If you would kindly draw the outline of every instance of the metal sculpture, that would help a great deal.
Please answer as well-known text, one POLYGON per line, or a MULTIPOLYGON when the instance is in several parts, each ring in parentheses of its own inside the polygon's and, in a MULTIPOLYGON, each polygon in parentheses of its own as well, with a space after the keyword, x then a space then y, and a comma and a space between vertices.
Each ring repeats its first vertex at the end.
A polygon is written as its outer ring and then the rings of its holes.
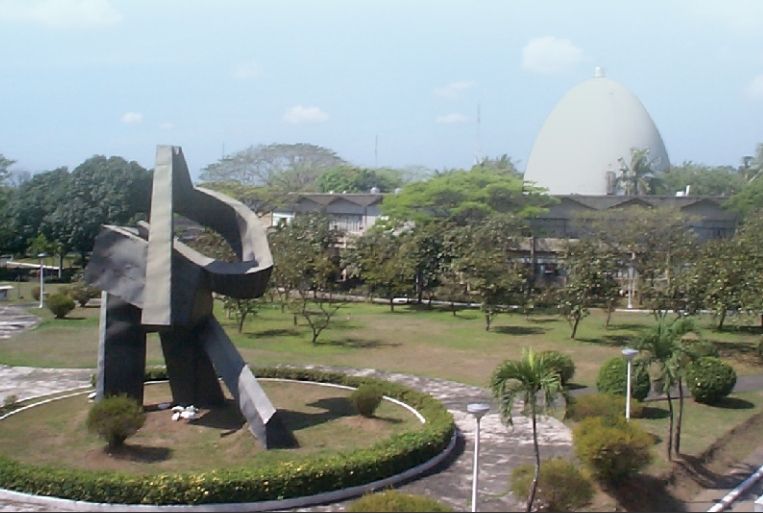
POLYGON ((256 215, 243 204, 217 192, 193 186, 181 148, 172 146, 157 146, 149 223, 141 223, 135 228, 106 225, 96 240, 92 256, 85 270, 85 280, 103 291, 100 320, 96 401, 110 395, 127 394, 142 404, 147 332, 159 332, 173 399, 175 404, 214 407, 224 404, 224 396, 218 380, 219 375, 231 393, 254 435, 266 448, 285 435, 276 410, 246 364, 213 315, 213 292, 237 298, 255 298, 264 293, 272 267, 272 260, 265 232, 256 215), (207 257, 173 237, 174 212, 216 231, 229 243, 240 261, 230 263, 207 257))

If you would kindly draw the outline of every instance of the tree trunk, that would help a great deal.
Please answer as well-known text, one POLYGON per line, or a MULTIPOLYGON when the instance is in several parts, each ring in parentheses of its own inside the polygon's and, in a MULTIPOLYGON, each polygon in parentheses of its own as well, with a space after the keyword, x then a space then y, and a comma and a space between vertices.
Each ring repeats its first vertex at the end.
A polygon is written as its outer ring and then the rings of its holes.
POLYGON ((719 315, 720 315, 719 319, 718 330, 721 331, 723 330, 723 326, 725 321, 726 314, 726 310, 725 306, 724 306, 719 315))
POLYGON ((684 399, 683 384, 681 379, 679 379, 678 384, 679 402, 676 426, 675 427, 675 433, 674 452, 676 455, 680 455, 680 450, 681 434, 683 415, 684 403, 684 399))
POLYGON ((247 314, 248 313, 239 311, 238 329, 238 333, 241 334, 243 330, 243 325, 244 325, 247 314))
POLYGON ((673 405, 671 397, 670 388, 670 383, 667 381, 666 386, 667 399, 669 412, 669 430, 667 442, 667 456, 669 461, 672 461, 672 448, 673 444, 674 422, 674 412, 673 405))
POLYGON ((614 309, 612 305, 611 304, 607 306, 607 315, 605 323, 605 329, 609 329, 612 313, 614 309))
POLYGON ((485 315, 485 331, 489 331, 491 326, 491 314, 488 312, 486 312, 485 315))
POLYGON ((576 334, 580 320, 580 316, 575 316, 574 318, 574 322, 572 332, 570 337, 571 339, 575 339, 576 334))
POLYGON ((532 511, 532 506, 535 499, 539 479, 540 467, 540 458, 537 431, 537 425, 534 401, 531 407, 532 433, 533 435, 533 444, 535 460, 535 466, 533 478, 531 483, 530 492, 526 509, 528 513, 532 511))
POLYGON ((389 301, 390 311, 393 312, 394 312, 394 298, 392 297, 390 297, 389 301))

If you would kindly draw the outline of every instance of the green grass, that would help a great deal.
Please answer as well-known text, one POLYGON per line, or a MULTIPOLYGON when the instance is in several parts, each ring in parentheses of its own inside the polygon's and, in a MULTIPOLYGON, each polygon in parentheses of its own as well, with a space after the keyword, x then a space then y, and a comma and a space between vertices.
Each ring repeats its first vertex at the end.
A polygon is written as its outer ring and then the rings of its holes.
MULTIPOLYGON (((455 318, 446 310, 421 308, 414 305, 399 306, 391 313, 386 305, 355 303, 343 306, 335 316, 331 326, 321 334, 317 344, 311 344, 309 329, 300 317, 295 327, 291 313, 281 313, 278 306, 265 303, 257 315, 247 320, 242 333, 237 333, 235 319, 228 320, 218 303, 216 316, 248 362, 254 366, 319 364, 378 369, 446 379, 485 387, 490 374, 502 360, 519 357, 522 347, 531 346, 538 350, 554 349, 569 354, 576 363, 576 373, 572 383, 593 386, 601 362, 619 354, 622 347, 635 343, 640 333, 654 324, 653 316, 644 313, 620 312, 613 314, 609 330, 604 327, 605 315, 597 310, 580 324, 577 340, 569 339, 570 329, 566 321, 555 315, 535 313, 529 317, 517 313, 498 315, 490 332, 484 331, 484 320, 478 309, 460 310, 455 318)), ((30 309, 34 313, 43 315, 40 327, 0 342, 0 364, 54 367, 96 367, 98 308, 76 308, 67 319, 57 320, 46 310, 30 309)), ((723 356, 731 362, 740 375, 763 372, 763 362, 752 353, 760 335, 750 329, 733 329, 720 333, 712 330, 713 318, 701 317, 698 323, 701 335, 717 342, 723 356)), ((162 364, 163 360, 156 335, 150 334, 148 348, 148 364, 162 364)))
MULTIPOLYGON (((172 411, 154 409, 148 413, 146 423, 135 436, 128 439, 126 448, 110 456, 104 453, 105 442, 84 428, 89 405, 85 395, 63 399, 16 414, 0 423, 0 445, 3 449, 3 455, 26 463, 143 473, 207 470, 269 464, 275 461, 293 460, 317 454, 368 447, 385 438, 403 431, 416 431, 422 425, 410 412, 389 401, 383 401, 373 419, 356 415, 346 398, 351 391, 302 383, 263 381, 262 385, 274 405, 281 410, 282 420, 298 441, 299 448, 263 450, 248 431, 241 416, 232 405, 223 410, 201 411, 202 416, 197 422, 171 421, 172 411)), ((165 384, 147 386, 145 403, 148 407, 170 399, 169 387, 165 384)))
MULTIPOLYGON (((699 457, 716 441, 727 433, 731 428, 740 424, 757 414, 763 412, 763 390, 732 394, 716 406, 697 403, 691 399, 686 399, 682 429, 681 454, 699 457)), ((655 459, 648 469, 648 473, 655 474, 669 470, 670 467, 666 457, 666 440, 668 429, 668 410, 666 401, 645 403, 647 415, 652 418, 632 419, 632 422, 637 422, 655 436, 657 442, 654 449, 655 459)), ((677 400, 673 402, 677 413, 677 400)), ((749 447, 750 451, 755 447, 749 447)))

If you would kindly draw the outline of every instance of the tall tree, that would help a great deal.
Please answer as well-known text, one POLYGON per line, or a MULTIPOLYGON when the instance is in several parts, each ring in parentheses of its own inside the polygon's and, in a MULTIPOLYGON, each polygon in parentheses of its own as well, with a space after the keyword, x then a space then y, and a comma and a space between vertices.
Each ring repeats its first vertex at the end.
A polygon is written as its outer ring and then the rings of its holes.
POLYGON ((531 418, 534 455, 535 459, 534 474, 531 482, 528 502, 526 512, 531 512, 537 490, 541 461, 538 440, 537 415, 551 407, 556 399, 564 394, 558 369, 561 368, 558 354, 551 352, 536 353, 530 348, 524 348, 520 359, 515 361, 507 360, 497 367, 491 379, 491 389, 499 404, 501 416, 506 423, 512 424, 512 411, 517 399, 523 403, 523 413, 531 418))
POLYGON ((371 169, 345 166, 329 169, 319 176, 316 182, 319 191, 325 193, 330 192, 367 193, 374 189, 381 193, 392 192, 403 184, 402 173, 398 170, 385 168, 371 169))
POLYGON ((490 168, 476 167, 469 171, 457 170, 441 173, 425 181, 411 183, 403 187, 400 193, 386 197, 382 207, 384 214, 399 222, 413 221, 418 224, 446 220, 457 225, 476 224, 493 214, 502 213, 506 214, 510 213, 526 217, 542 212, 553 200, 539 189, 525 186, 521 178, 507 171, 490 168))
POLYGON ((85 161, 72 171, 65 189, 66 200, 58 205, 54 211, 46 217, 44 231, 52 233, 54 240, 61 242, 65 249, 78 251, 84 257, 92 249, 95 238, 103 224, 130 224, 141 217, 145 217, 148 210, 151 186, 151 173, 134 161, 129 161, 117 156, 108 157, 97 155, 85 161))
POLYGON ((247 185, 259 185, 285 192, 315 190, 317 179, 324 171, 348 164, 333 151, 316 145, 300 143, 298 144, 275 144, 252 146, 231 155, 225 156, 219 161, 204 168, 201 173, 201 180, 207 182, 236 182, 247 185))
POLYGON ((659 188, 656 192, 673 196, 678 191, 684 191, 690 186, 689 193, 693 196, 731 196, 741 191, 744 187, 746 182, 742 174, 731 166, 709 166, 701 164, 696 164, 690 161, 685 161, 681 164, 672 166, 664 172, 657 175, 660 179, 659 188))

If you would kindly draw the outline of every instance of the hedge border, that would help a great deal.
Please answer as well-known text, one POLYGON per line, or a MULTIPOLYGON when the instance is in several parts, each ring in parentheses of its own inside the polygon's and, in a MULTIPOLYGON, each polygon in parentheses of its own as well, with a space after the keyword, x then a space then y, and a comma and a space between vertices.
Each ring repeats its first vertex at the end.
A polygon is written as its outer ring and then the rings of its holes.
MULTIPOLYGON (((132 475, 116 472, 75 470, 25 464, 0 456, 0 487, 27 494, 94 503, 117 503, 127 505, 186 505, 250 503, 279 501, 361 487, 390 478, 422 465, 446 452, 454 438, 455 428, 452 416, 441 403, 429 395, 398 384, 372 378, 351 376, 336 372, 282 367, 253 369, 258 377, 337 384, 356 387, 367 382, 381 387, 385 395, 410 405, 424 416, 426 423, 418 430, 396 434, 368 448, 251 468, 247 467, 187 473, 132 475)), ((146 377, 152 380, 159 379, 155 371, 146 377)))

